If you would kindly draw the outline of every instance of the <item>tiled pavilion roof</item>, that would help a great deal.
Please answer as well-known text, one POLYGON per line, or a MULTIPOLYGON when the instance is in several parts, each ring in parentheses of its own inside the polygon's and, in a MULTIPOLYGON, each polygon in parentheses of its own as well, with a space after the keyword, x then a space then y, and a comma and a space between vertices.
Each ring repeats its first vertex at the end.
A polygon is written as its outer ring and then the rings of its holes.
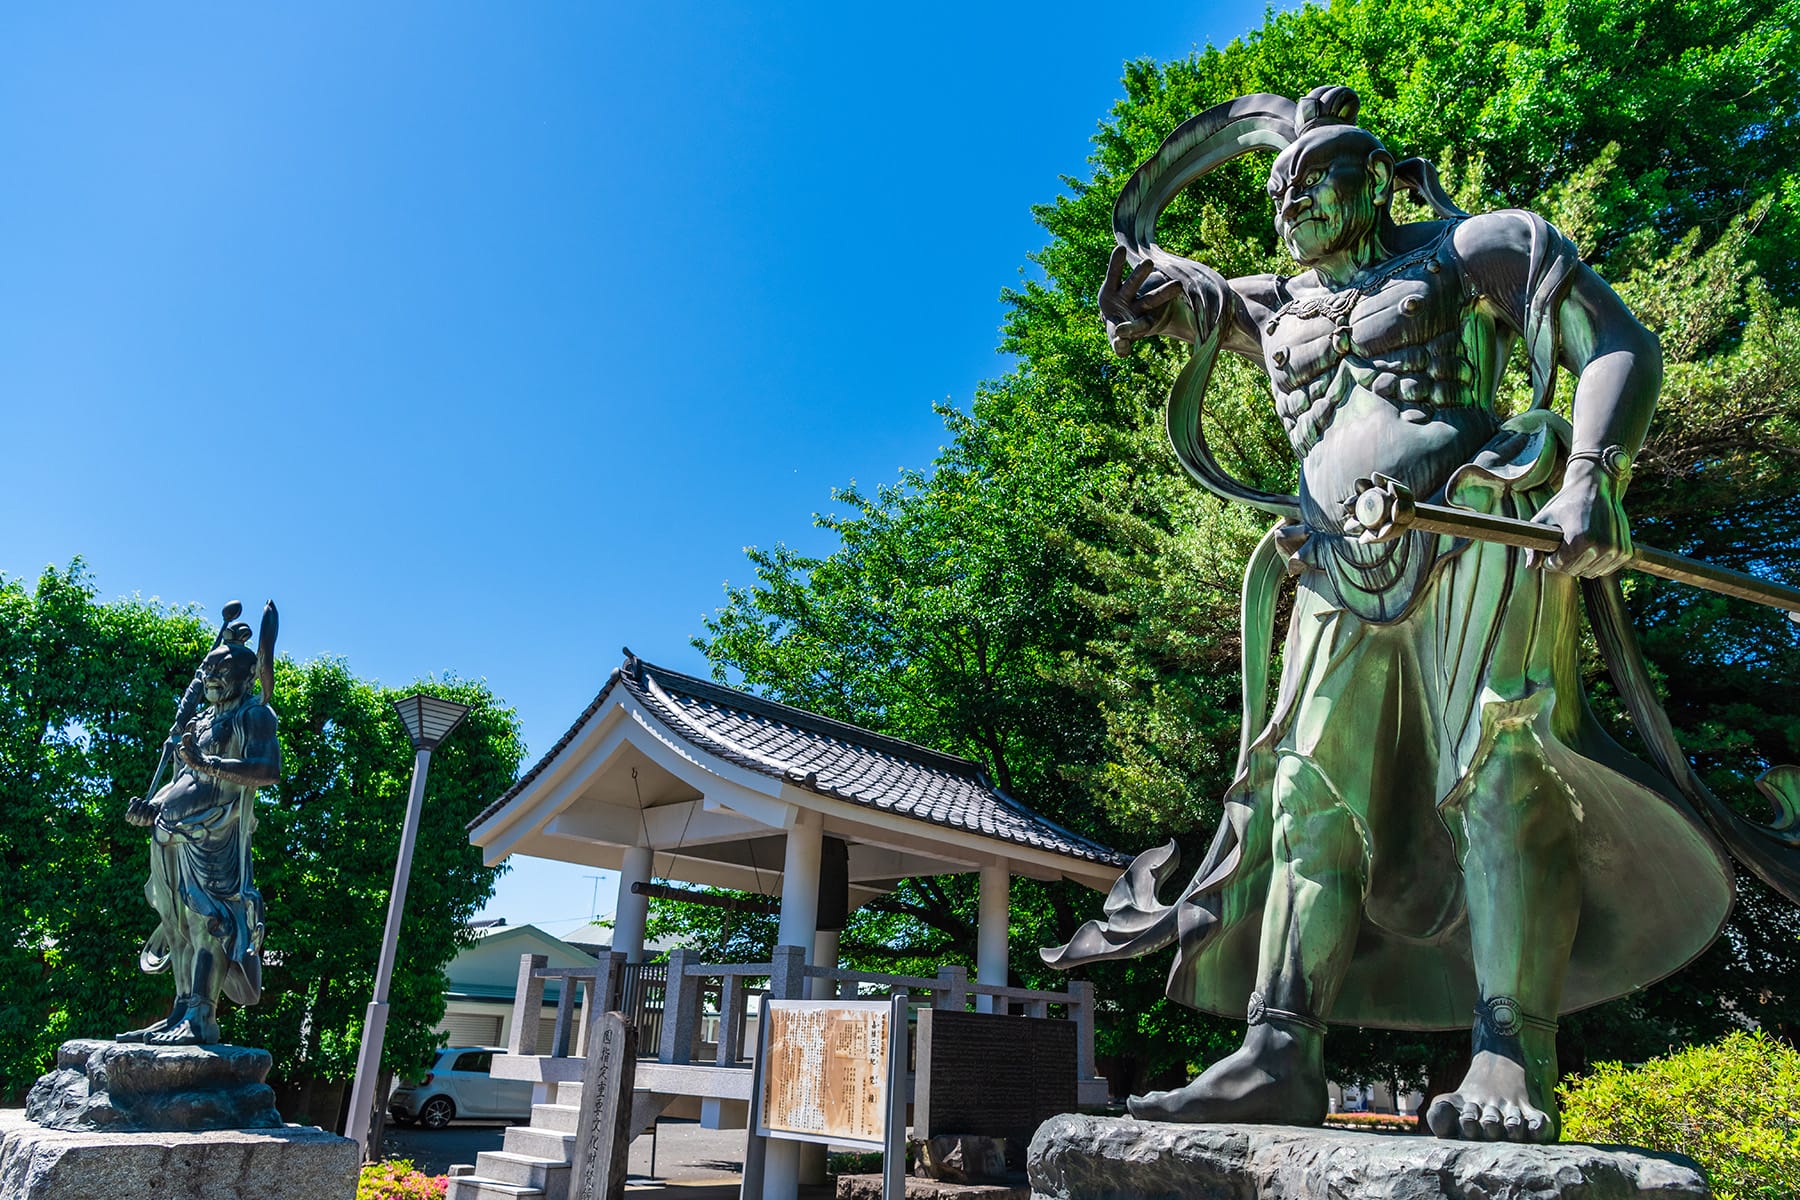
POLYGON ((1129 857, 1056 825, 993 786, 979 764, 631 658, 618 670, 565 734, 511 789, 470 823, 471 830, 500 810, 547 768, 603 706, 615 688, 623 688, 672 731, 700 751, 802 788, 853 804, 1089 862, 1124 867, 1129 857))

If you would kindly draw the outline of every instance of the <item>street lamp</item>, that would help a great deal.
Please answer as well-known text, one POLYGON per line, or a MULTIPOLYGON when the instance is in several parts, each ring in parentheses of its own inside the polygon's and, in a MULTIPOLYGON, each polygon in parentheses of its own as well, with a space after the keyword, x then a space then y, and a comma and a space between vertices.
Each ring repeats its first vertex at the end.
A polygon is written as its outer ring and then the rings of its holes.
POLYGON ((388 994, 431 753, 451 732, 470 710, 467 706, 416 692, 395 702, 415 749, 415 761, 409 798, 389 904, 373 999, 367 1008, 345 1135, 364 1147, 365 1156, 375 1101, 375 1092, 388 1013, 388 994))

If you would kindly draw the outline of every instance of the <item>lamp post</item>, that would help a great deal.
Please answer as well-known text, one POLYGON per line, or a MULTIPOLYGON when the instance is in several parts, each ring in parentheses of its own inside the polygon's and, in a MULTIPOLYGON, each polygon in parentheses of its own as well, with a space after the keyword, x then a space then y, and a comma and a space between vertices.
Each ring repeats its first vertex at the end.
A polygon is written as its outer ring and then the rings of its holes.
POLYGON ((388 1012, 388 994, 431 753, 463 719, 469 707, 416 692, 395 702, 415 749, 415 762, 372 1001, 367 1007, 345 1135, 364 1147, 365 1157, 376 1097, 374 1093, 380 1073, 380 1063, 388 1012))

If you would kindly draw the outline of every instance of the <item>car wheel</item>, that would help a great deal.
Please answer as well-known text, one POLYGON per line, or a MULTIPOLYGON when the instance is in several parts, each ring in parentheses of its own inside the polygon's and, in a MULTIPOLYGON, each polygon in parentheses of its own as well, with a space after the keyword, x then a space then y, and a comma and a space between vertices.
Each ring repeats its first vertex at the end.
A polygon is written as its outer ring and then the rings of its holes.
POLYGON ((447 1096, 434 1096, 420 1108, 419 1121, 426 1129, 438 1130, 445 1128, 455 1116, 455 1105, 447 1096))

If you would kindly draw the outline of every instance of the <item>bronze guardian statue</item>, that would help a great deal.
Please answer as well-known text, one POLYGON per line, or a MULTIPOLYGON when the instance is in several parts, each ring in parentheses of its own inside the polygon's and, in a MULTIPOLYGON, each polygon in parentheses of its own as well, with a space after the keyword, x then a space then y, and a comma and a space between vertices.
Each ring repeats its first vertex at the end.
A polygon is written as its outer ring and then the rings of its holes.
POLYGON ((1555 228, 1529 211, 1464 214, 1445 197, 1428 162, 1396 159, 1356 122, 1356 94, 1330 86, 1303 97, 1243 96, 1192 118, 1129 181, 1114 212, 1118 243, 1098 300, 1116 352, 1158 335, 1195 345, 1170 397, 1169 432, 1179 459, 1203 486, 1279 518, 1252 556, 1245 584, 1244 723, 1238 769, 1206 861, 1171 904, 1155 895, 1176 866, 1173 845, 1142 854, 1108 897, 1105 916, 1044 957, 1060 967, 1177 947, 1169 995, 1202 1010, 1249 1019, 1243 1046, 1179 1090, 1131 1099, 1134 1116, 1173 1121, 1319 1123, 1327 1111, 1322 1041, 1330 1024, 1417 1029, 1472 1027, 1472 1064, 1456 1090, 1432 1099, 1427 1120, 1438 1136, 1541 1142, 1557 1138, 1555 1033, 1560 1015, 1639 989, 1686 964, 1717 936, 1733 899, 1728 849, 1789 897, 1800 897, 1800 823, 1790 794, 1768 786, 1784 815, 1773 827, 1744 821, 1704 789, 1679 751, 1637 653, 1613 574, 1636 560, 1622 501, 1657 399, 1662 370, 1657 341, 1555 228), (1230 279, 1156 245, 1155 220, 1181 188, 1223 162, 1257 148, 1277 152, 1267 183, 1278 233, 1302 273, 1230 279), (1221 348, 1263 367, 1301 470, 1297 495, 1275 495, 1233 480, 1211 457, 1200 422, 1206 380, 1221 348), (1655 766, 1629 757, 1593 720, 1577 672, 1583 605, 1655 766), (1521 343, 1531 372, 1532 406, 1507 420, 1493 402, 1511 350, 1521 343), (1275 587, 1288 574, 1297 588, 1273 705, 1266 694, 1275 587), (1403 523, 1415 501, 1460 518, 1460 536, 1403 523), (1392 211, 1401 190, 1423 200, 1433 218, 1402 223, 1392 211), (1570 422, 1550 408, 1560 371, 1575 379, 1570 422))

